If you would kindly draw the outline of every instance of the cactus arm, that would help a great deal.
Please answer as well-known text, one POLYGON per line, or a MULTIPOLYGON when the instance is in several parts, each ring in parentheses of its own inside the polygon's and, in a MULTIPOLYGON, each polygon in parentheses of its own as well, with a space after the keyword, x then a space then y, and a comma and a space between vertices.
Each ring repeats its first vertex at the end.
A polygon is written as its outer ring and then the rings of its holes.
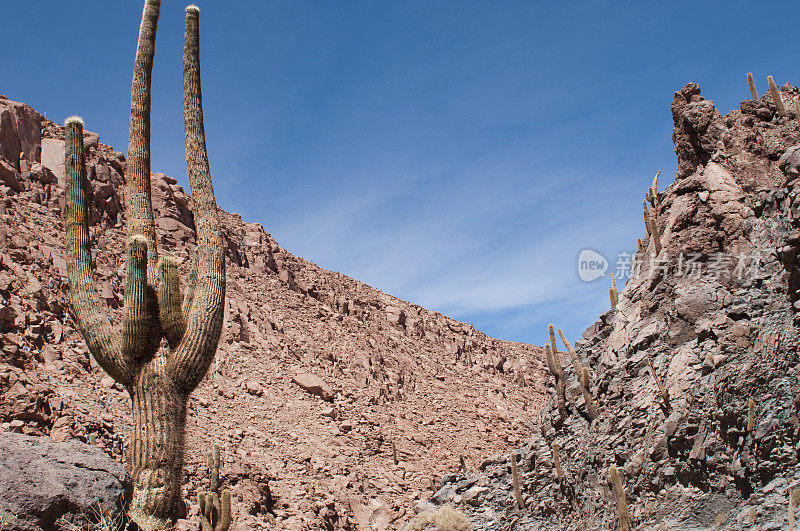
POLYGON ((198 255, 195 251, 192 259, 189 277, 187 279, 187 285, 183 296, 182 309, 184 320, 188 315, 191 305, 197 281, 198 255))
POLYGON ((143 235, 147 240, 148 283, 155 287, 158 255, 151 197, 150 174, 151 167, 150 134, 151 82, 157 25, 160 11, 160 0, 146 0, 143 11, 135 60, 131 96, 131 117, 128 152, 128 160, 125 173, 126 187, 126 212, 128 236, 143 235))
POLYGON ((66 178, 65 200, 66 206, 66 258, 71 300, 77 323, 89 350, 102 368, 118 382, 126 384, 130 381, 130 369, 123 359, 119 335, 112 327, 108 318, 101 310, 103 306, 94 284, 88 217, 87 193, 88 185, 86 178, 83 145, 83 125, 79 118, 70 118, 66 124, 66 143, 65 156, 66 178))
POLYGON ((125 287, 122 332, 122 352, 127 362, 134 362, 143 358, 152 352, 153 336, 158 334, 153 329, 152 301, 147 282, 147 257, 148 251, 146 238, 142 235, 135 235, 129 238, 125 287))
POLYGON ((159 318, 163 332, 171 348, 176 348, 184 335, 186 325, 181 306, 181 295, 180 280, 177 262, 172 257, 162 257, 158 263, 158 283, 157 290, 159 318))
POLYGON ((187 390, 192 390, 204 376, 214 356, 221 332, 224 310, 225 280, 225 259, 219 218, 211 180, 204 133, 199 58, 199 9, 191 5, 186 11, 186 26, 184 56, 184 109, 187 165, 193 201, 193 207, 197 229, 197 282, 187 316, 186 333, 171 359, 172 368, 175 380, 187 390))

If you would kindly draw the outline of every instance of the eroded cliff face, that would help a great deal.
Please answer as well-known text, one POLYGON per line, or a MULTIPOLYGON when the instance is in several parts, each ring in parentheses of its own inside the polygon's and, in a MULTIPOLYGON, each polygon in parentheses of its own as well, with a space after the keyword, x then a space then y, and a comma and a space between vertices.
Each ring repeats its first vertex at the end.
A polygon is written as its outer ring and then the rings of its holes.
MULTIPOLYGON (((768 95, 758 101, 742 101, 741 108, 722 116, 711 101, 702 98, 698 84, 690 83, 677 92, 671 105, 678 167, 676 179, 657 199, 657 223, 663 248, 656 258, 653 238, 648 235, 633 260, 636 265, 615 309, 602 315, 576 345, 579 358, 591 369, 590 387, 601 414, 590 420, 568 357, 562 353, 570 415, 562 421, 553 398, 535 420, 535 435, 517 449, 526 508, 513 508, 508 454, 485 462, 479 473, 451 477, 435 501, 459 500, 482 529, 495 529, 514 520, 522 528, 613 529, 619 520, 608 471, 611 464, 619 468, 635 528, 703 529, 719 524, 724 528, 740 529, 752 526, 775 529, 787 522, 788 490, 800 485, 798 462, 798 387, 797 348, 798 252, 800 212, 796 191, 800 134, 797 116, 780 117, 768 95), (652 370, 669 392, 669 406, 663 401, 652 370), (555 443, 564 474, 560 477, 554 465, 555 443)), ((800 92, 788 84, 782 88, 783 99, 792 110, 800 92)))
MULTIPOLYGON (((224 481, 232 488, 235 519, 241 527, 386 529, 397 527, 412 515, 414 506, 439 486, 438 476, 458 469, 462 455, 469 466, 519 443, 531 433, 526 422, 542 406, 544 373, 539 348, 490 338, 468 325, 395 298, 338 273, 327 271, 286 251, 258 224, 243 222, 238 215, 221 211, 228 267, 225 327, 214 366, 190 400, 187 433, 186 500, 193 500, 197 486, 206 485, 205 454, 214 443, 222 447, 224 481)), ((98 434, 98 444, 120 460, 130 427, 130 400, 125 390, 104 374, 89 355, 71 317, 63 247, 63 129, 25 105, 0 98, 0 429, 64 440, 98 434)), ((91 229, 99 290, 115 322, 120 322, 124 268, 123 154, 99 142, 99 134, 85 133, 87 170, 91 191, 91 229)), ((177 257, 186 275, 196 239, 188 194, 171 178, 161 173, 151 176, 161 254, 177 257)), ((189 502, 189 520, 198 509, 189 502)))

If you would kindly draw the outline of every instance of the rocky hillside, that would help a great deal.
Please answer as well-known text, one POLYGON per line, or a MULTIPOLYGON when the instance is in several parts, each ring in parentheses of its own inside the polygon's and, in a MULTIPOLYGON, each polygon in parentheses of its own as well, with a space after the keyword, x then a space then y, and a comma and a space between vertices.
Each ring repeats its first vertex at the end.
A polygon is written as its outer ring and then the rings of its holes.
MULTIPOLYGON (((540 348, 490 338, 470 326, 390 296, 338 273, 327 271, 286 251, 259 225, 242 221, 238 215, 221 211, 228 264, 226 323, 216 361, 189 403, 186 496, 190 500, 205 477, 205 453, 216 443, 222 447, 222 473, 233 492, 235 519, 240 529, 392 529, 413 517, 413 507, 441 486, 437 478, 462 466, 473 467, 484 457, 506 451, 531 435, 527 420, 542 407, 545 372, 540 348)), ((90 357, 70 313, 63 246, 64 130, 24 104, 0 98, 0 430, 48 436, 57 441, 95 438, 104 450, 119 459, 130 428, 130 400, 125 390, 104 374, 90 357)), ((85 145, 91 193, 92 237, 98 284, 112 316, 120 322, 122 299, 124 217, 122 192, 125 157, 99 141, 99 134, 85 133, 85 145)), ((175 255, 186 269, 196 241, 189 195, 168 175, 154 174, 153 198, 162 253, 175 255)), ((188 503, 189 520, 198 507, 188 503)))
POLYGON ((619 524, 618 498, 609 479, 611 465, 618 469, 634 529, 789 529, 789 491, 800 486, 798 414, 798 344, 800 205, 796 187, 800 176, 800 117, 794 115, 800 91, 789 84, 781 89, 787 112, 782 117, 770 96, 741 102, 741 108, 722 116, 711 101, 702 98, 698 84, 690 83, 677 92, 671 105, 678 170, 674 183, 657 195, 654 208, 660 248, 659 254, 652 234, 643 238, 631 276, 614 309, 602 315, 575 346, 580 363, 589 368, 589 391, 598 408, 595 419, 587 407, 571 361, 561 344, 559 357, 567 386, 565 415, 560 414, 552 376, 548 376, 551 400, 535 421, 534 435, 515 450, 519 468, 521 508, 514 495, 509 454, 485 461, 477 472, 450 476, 433 501, 457 503, 472 516, 479 529, 517 528, 578 529, 612 529, 619 524))

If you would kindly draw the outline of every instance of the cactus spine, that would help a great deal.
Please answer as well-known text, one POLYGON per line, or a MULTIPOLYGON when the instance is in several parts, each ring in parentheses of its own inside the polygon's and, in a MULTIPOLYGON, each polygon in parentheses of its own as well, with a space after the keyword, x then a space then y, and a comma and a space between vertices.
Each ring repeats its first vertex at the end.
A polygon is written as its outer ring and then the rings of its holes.
POLYGON ((203 126, 199 63, 199 9, 187 9, 184 57, 184 110, 187 161, 197 233, 197 247, 193 270, 186 295, 181 296, 176 262, 158 257, 150 187, 150 86, 160 0, 145 0, 135 62, 131 95, 131 124, 126 172, 127 266, 121 334, 113 328, 104 311, 94 283, 88 222, 88 191, 83 148, 83 122, 76 117, 66 121, 66 252, 71 301, 79 328, 93 357, 108 374, 127 388, 132 400, 133 422, 132 439, 126 451, 127 466, 133 478, 133 493, 129 510, 130 518, 146 531, 171 529, 180 500, 186 406, 189 395, 202 379, 214 357, 221 331, 225 290, 225 266, 221 232, 209 170, 203 126))
POLYGON ((777 109, 779 116, 784 117, 786 116, 786 111, 781 97, 780 90, 775 83, 771 74, 768 78, 769 88, 772 99, 777 109))
POLYGON ((758 94, 756 90, 752 73, 747 72, 747 80, 751 95, 753 101, 758 101, 758 94))
POLYGON ((609 476, 615 492, 619 517, 619 527, 621 531, 631 531, 631 521, 624 490, 622 482, 618 472, 616 466, 612 465, 609 468, 609 476))
POLYGON ((612 309, 615 309, 619 301, 619 294, 615 278, 613 274, 610 275, 611 283, 609 290, 609 294, 611 306, 612 309))

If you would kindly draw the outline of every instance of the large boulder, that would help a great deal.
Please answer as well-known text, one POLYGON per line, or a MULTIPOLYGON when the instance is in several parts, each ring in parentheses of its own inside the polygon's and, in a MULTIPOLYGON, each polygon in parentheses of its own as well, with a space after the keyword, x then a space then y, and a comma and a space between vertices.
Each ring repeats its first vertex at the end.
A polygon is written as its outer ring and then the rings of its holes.
POLYGON ((56 523, 61 519, 78 525, 97 519, 99 515, 109 519, 120 520, 131 489, 131 480, 123 465, 113 460, 99 449, 77 441, 57 443, 46 437, 35 437, 9 432, 0 434, 0 517, 5 519, 5 531, 47 531, 59 528, 56 523))

